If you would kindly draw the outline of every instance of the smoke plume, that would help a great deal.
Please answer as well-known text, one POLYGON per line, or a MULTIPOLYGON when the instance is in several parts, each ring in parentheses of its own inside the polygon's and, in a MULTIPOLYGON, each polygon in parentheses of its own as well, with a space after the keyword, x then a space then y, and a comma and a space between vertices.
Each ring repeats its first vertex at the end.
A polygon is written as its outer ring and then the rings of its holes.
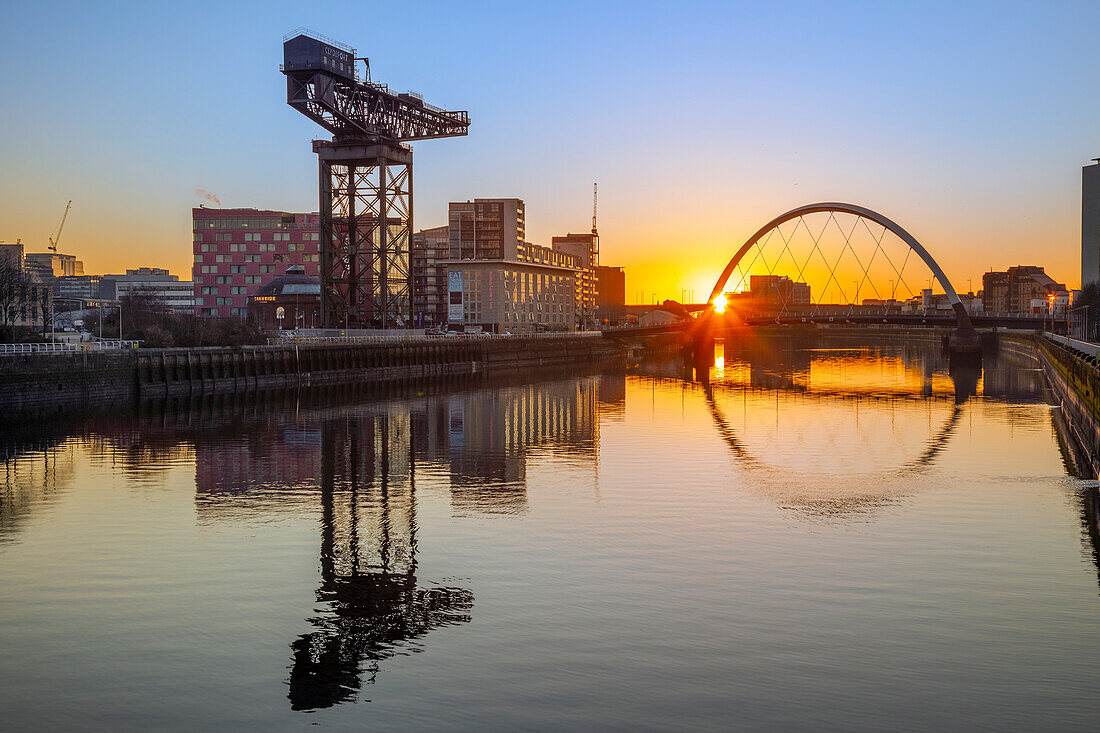
POLYGON ((221 206, 221 202, 215 194, 206 191, 200 188, 195 188, 195 194, 201 197, 216 204, 216 205, 221 206))

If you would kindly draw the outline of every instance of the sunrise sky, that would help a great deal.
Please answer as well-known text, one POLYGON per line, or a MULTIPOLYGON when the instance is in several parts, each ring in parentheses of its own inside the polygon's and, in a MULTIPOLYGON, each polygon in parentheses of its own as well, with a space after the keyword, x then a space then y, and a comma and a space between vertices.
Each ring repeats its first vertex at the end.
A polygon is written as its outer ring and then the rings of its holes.
POLYGON ((528 240, 548 245, 551 235, 590 228, 592 181, 600 182, 601 262, 626 267, 628 300, 707 292, 731 253, 764 222, 782 211, 813 201, 848 201, 876 209, 905 227, 932 252, 961 291, 988 269, 1036 263, 1073 288, 1079 283, 1080 167, 1100 154, 1100 43, 1100 2, 883 3, 381 3, 361 1, 321 3, 3 3, 5 41, 0 47, 5 96, 0 125, 0 238, 43 252, 69 198, 74 200, 60 250, 78 255, 89 274, 160 265, 188 279, 192 260, 190 210, 210 191, 226 206, 316 211, 316 160, 309 143, 323 131, 285 104, 285 78, 278 72, 283 34, 302 26, 341 40, 370 58, 374 79, 421 92, 430 103, 471 112, 470 137, 416 144, 416 228, 445 224, 447 201, 513 195, 527 202, 528 240))

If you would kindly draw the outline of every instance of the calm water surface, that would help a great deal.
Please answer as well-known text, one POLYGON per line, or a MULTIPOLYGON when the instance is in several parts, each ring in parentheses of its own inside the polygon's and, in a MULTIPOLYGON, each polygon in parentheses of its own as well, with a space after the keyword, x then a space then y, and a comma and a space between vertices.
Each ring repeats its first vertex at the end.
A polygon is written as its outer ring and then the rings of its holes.
POLYGON ((286 394, 6 430, 0 448, 0 728, 230 728, 727 730, 732 729, 1097 729, 1100 629, 1095 488, 1075 478, 1035 364, 1004 355, 982 375, 950 375, 935 348, 812 348, 776 343, 719 346, 715 368, 701 380, 672 363, 613 374, 362 398, 286 394))

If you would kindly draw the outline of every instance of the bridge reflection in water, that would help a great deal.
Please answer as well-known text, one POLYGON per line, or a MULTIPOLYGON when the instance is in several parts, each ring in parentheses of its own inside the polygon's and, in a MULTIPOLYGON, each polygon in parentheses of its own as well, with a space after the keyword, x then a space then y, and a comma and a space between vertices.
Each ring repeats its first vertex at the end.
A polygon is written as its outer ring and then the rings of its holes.
POLYGON ((1012 353, 990 355, 984 374, 980 366, 953 365, 933 339, 892 342, 842 334, 790 332, 759 337, 750 333, 716 342, 712 368, 693 360, 678 360, 641 368, 642 374, 675 379, 691 396, 704 402, 714 428, 738 466, 751 472, 749 487, 805 518, 853 519, 895 502, 922 484, 913 477, 930 471, 963 423, 972 398, 1019 403, 1042 403, 1043 389, 1037 362, 1012 353))

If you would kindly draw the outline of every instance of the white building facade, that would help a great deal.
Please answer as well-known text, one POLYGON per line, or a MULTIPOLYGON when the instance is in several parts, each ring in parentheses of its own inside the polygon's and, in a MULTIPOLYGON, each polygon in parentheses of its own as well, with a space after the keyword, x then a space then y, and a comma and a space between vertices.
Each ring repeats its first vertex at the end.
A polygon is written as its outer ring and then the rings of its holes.
POLYGON ((490 260, 446 261, 448 298, 448 323, 451 330, 521 335, 548 332, 575 332, 575 285, 578 271, 572 268, 530 262, 490 260))

